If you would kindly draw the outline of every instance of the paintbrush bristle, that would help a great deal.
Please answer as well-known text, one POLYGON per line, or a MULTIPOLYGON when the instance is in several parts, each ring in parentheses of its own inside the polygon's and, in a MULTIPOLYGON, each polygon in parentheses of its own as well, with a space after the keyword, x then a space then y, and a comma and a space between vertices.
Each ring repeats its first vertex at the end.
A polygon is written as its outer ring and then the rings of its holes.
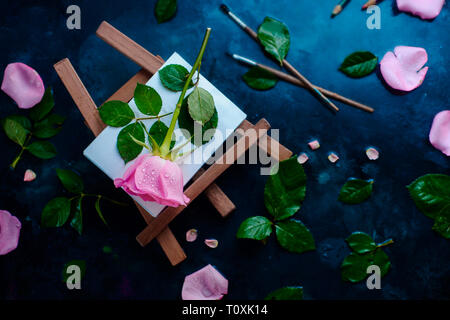
POLYGON ((230 10, 225 4, 221 4, 220 7, 221 10, 226 14, 227 14, 231 11, 230 10))

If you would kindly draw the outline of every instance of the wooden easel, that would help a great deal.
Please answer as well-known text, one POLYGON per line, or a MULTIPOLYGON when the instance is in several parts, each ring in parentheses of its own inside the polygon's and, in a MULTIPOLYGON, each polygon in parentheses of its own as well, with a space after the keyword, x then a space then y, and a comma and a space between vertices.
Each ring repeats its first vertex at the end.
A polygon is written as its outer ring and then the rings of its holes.
MULTIPOLYGON (((109 24, 103 21, 97 30, 96 35, 143 68, 129 80, 107 100, 120 100, 128 103, 133 97, 135 87, 137 83, 146 83, 155 72, 160 68, 164 61, 161 57, 155 56, 109 24)), ((155 218, 139 205, 135 203, 140 213, 148 225, 137 237, 137 241, 143 246, 149 243, 152 239, 156 238, 172 265, 176 265, 186 259, 186 254, 167 225, 186 207, 173 208, 169 206, 155 218)), ((56 71, 84 118, 87 126, 96 137, 106 126, 99 116, 96 105, 74 69, 69 59, 65 58, 54 65, 56 71)), ((214 163, 206 170, 202 169, 195 175, 190 186, 184 191, 192 201, 199 195, 204 192, 208 199, 221 215, 225 217, 235 209, 235 205, 213 181, 232 164, 222 164, 214 163)), ((278 161, 291 157, 292 152, 271 138, 266 133, 270 126, 266 119, 261 119, 255 126, 246 120, 242 122, 239 128, 245 131, 252 128, 259 129, 257 137, 242 137, 235 143, 235 160, 249 148, 259 142, 260 147, 265 148, 266 152, 278 161), (272 151, 271 146, 278 146, 272 151), (260 142, 266 139, 265 143, 260 142)))

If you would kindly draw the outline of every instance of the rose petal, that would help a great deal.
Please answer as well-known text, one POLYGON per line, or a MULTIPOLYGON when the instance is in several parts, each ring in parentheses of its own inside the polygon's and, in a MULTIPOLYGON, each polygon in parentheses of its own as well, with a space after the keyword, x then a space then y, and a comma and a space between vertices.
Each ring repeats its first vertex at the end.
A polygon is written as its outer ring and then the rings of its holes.
POLYGON ((35 180, 36 176, 36 174, 33 170, 29 169, 28 168, 25 172, 24 176, 24 180, 25 182, 29 182, 35 180))
POLYGON ((307 162, 309 158, 307 154, 305 153, 303 153, 299 155, 297 159, 297 161, 301 164, 303 164, 307 162))
POLYGON ((334 153, 330 153, 328 156, 328 160, 332 163, 334 163, 338 161, 339 159, 339 157, 334 153))
POLYGON ((218 246, 218 240, 214 239, 205 239, 204 243, 209 247, 212 248, 217 248, 218 246))
POLYGON ((387 84, 396 90, 407 91, 412 91, 422 84, 423 81, 428 70, 428 67, 422 68, 428 60, 427 52, 422 48, 416 47, 398 46, 394 48, 394 52, 387 52, 380 63, 380 70, 383 77, 387 84))
POLYGON ((191 229, 187 231, 186 236, 186 241, 190 242, 194 242, 197 238, 198 233, 196 229, 191 229))
POLYGON ((320 146, 320 144, 318 140, 314 140, 308 143, 308 144, 311 149, 314 150, 318 149, 320 146))
POLYGON ((433 19, 438 16, 441 11, 444 4, 445 0, 397 0, 397 6, 400 11, 412 13, 412 14, 420 17, 423 19, 433 19))
POLYGON ((20 233, 21 225, 20 221, 14 216, 12 216, 9 212, 4 210, 0 210, 0 255, 4 255, 12 251, 17 248, 20 233))
POLYGON ((379 151, 372 147, 370 147, 366 149, 366 154, 369 160, 377 160, 379 157, 379 151))
POLYGON ((41 101, 45 91, 44 85, 42 80, 38 73, 33 69, 25 64, 18 62, 20 63, 14 63, 8 64, 4 72, 4 76, 1 89, 16 102, 19 108, 28 109, 33 107, 41 101))
POLYGON ((429 135, 429 140, 432 145, 437 149, 444 153, 445 155, 450 156, 450 110, 445 110, 436 114, 433 120, 431 128, 429 135))
POLYGON ((209 264, 203 268, 185 277, 182 289, 182 300, 218 300, 223 298, 223 295, 228 293, 228 280, 219 273, 214 267, 209 264))
POLYGON ((149 154, 141 154, 127 169, 122 178, 115 178, 114 183, 117 188, 122 187, 128 193, 139 197, 146 201, 156 202, 163 205, 174 207, 187 204, 190 200, 183 194, 183 173, 178 165, 168 160, 163 159, 157 156, 153 156, 149 154))

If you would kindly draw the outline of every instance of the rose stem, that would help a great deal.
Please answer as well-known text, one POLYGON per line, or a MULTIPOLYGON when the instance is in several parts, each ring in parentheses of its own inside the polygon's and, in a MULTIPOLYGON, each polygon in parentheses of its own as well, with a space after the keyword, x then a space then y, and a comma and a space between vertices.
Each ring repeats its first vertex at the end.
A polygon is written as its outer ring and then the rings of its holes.
POLYGON ((152 116, 148 117, 136 118, 137 121, 142 120, 160 119, 161 118, 167 116, 171 114, 173 114, 173 112, 168 112, 170 113, 162 114, 164 115, 152 116))
POLYGON ((11 164, 10 167, 13 169, 15 169, 16 166, 19 161, 20 160, 23 153, 26 148, 26 145, 29 141, 31 137, 31 133, 27 138, 27 139, 24 144, 24 145, 20 147, 22 148, 20 152, 11 164))
POLYGON ((166 135, 160 148, 161 152, 161 156, 165 158, 169 152, 172 136, 180 111, 185 95, 194 74, 198 68, 201 62, 211 31, 211 28, 207 28, 205 34, 200 50, 195 62, 185 83, 182 91, 173 114, 171 122, 168 130, 166 135))

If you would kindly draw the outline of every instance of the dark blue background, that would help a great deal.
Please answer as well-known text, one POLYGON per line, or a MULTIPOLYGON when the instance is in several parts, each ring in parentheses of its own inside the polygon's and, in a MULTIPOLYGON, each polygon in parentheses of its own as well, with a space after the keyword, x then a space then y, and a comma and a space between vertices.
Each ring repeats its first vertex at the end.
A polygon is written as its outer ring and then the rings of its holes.
MULTIPOLYGON (((450 242, 432 232, 432 221, 418 211, 409 197, 405 186, 424 173, 449 173, 449 160, 430 145, 427 139, 433 115, 449 107, 448 76, 447 70, 450 40, 448 7, 432 23, 397 11, 393 2, 387 0, 381 3, 381 30, 370 30, 365 26, 368 15, 359 8, 365 1, 352 1, 336 19, 330 19, 330 13, 337 1, 288 1, 228 0, 227 4, 255 30, 267 14, 285 22, 290 30, 292 44, 287 59, 314 83, 365 103, 377 109, 372 115, 338 103, 342 110, 334 116, 306 91, 286 83, 280 83, 272 90, 260 92, 248 88, 240 78, 247 69, 225 56, 226 51, 236 52, 275 67, 255 43, 219 10, 220 1, 180 1, 176 17, 169 22, 158 25, 153 14, 154 1, 2 1, 0 8, 0 71, 10 62, 21 61, 35 68, 42 76, 46 85, 54 87, 57 112, 67 117, 63 130, 53 141, 59 152, 57 157, 46 162, 26 155, 13 172, 7 167, 19 149, 0 133, 0 208, 10 211, 23 222, 19 249, 0 258, 0 297, 11 299, 75 298, 131 298, 180 299, 184 276, 211 262, 230 280, 228 299, 260 299, 274 289, 288 285, 303 285, 308 299, 398 299, 450 297, 450 242), (266 177, 260 176, 257 165, 234 166, 219 178, 218 183, 237 206, 237 210, 224 221, 203 195, 191 205, 170 225, 189 257, 177 267, 171 267, 157 243, 141 249, 134 237, 146 225, 132 204, 127 208, 104 204, 104 212, 112 228, 103 226, 89 202, 85 204, 85 233, 80 237, 68 226, 58 229, 41 229, 39 225, 41 211, 47 201, 64 192, 55 175, 54 168, 72 168, 83 175, 88 192, 100 193, 129 202, 125 193, 114 189, 112 182, 82 155, 82 151, 94 138, 52 67, 55 62, 66 57, 70 59, 96 103, 100 104, 140 69, 94 35, 101 20, 106 20, 152 52, 167 58, 176 50, 189 62, 194 62, 206 26, 213 29, 201 73, 247 113, 251 122, 266 117, 274 128, 281 128, 281 142, 296 153, 307 151, 311 159, 305 166, 308 179, 306 201, 297 216, 312 230, 318 250, 299 255, 286 252, 271 238, 265 246, 256 242, 236 240, 235 235, 239 225, 248 216, 266 214, 263 203, 263 190, 266 177), (355 50, 370 50, 380 58, 397 45, 421 46, 427 50, 429 71, 422 86, 406 95, 396 95, 387 90, 377 73, 358 80, 348 78, 336 70, 346 56, 355 50), (382 290, 369 291, 364 284, 349 284, 341 281, 339 265, 349 251, 344 240, 350 233, 358 230, 374 235, 377 243, 392 237, 396 243, 386 249, 392 263, 392 270, 382 280, 382 290), (353 207, 336 201, 340 187, 350 176, 375 179, 373 196, 367 201, 353 207), (82 292, 70 292, 60 280, 63 265, 73 259, 86 260, 87 270, 82 292), (70 31, 66 27, 66 6, 79 3, 82 14, 82 29, 70 31), (377 162, 368 162, 364 151, 368 145, 376 146, 382 155, 377 162), (189 227, 199 229, 199 241, 186 244, 184 236, 189 227), (21 182, 26 168, 34 169, 39 177, 32 183, 21 182), (202 243, 204 238, 217 238, 221 245, 212 251, 202 243), (317 137, 323 146, 313 153, 308 150, 306 143, 317 137), (337 165, 330 164, 326 157, 331 149, 341 157, 337 165), (102 253, 103 246, 111 246, 113 254, 102 253)), ((10 99, 1 93, 0 117, 19 112, 10 99)))

